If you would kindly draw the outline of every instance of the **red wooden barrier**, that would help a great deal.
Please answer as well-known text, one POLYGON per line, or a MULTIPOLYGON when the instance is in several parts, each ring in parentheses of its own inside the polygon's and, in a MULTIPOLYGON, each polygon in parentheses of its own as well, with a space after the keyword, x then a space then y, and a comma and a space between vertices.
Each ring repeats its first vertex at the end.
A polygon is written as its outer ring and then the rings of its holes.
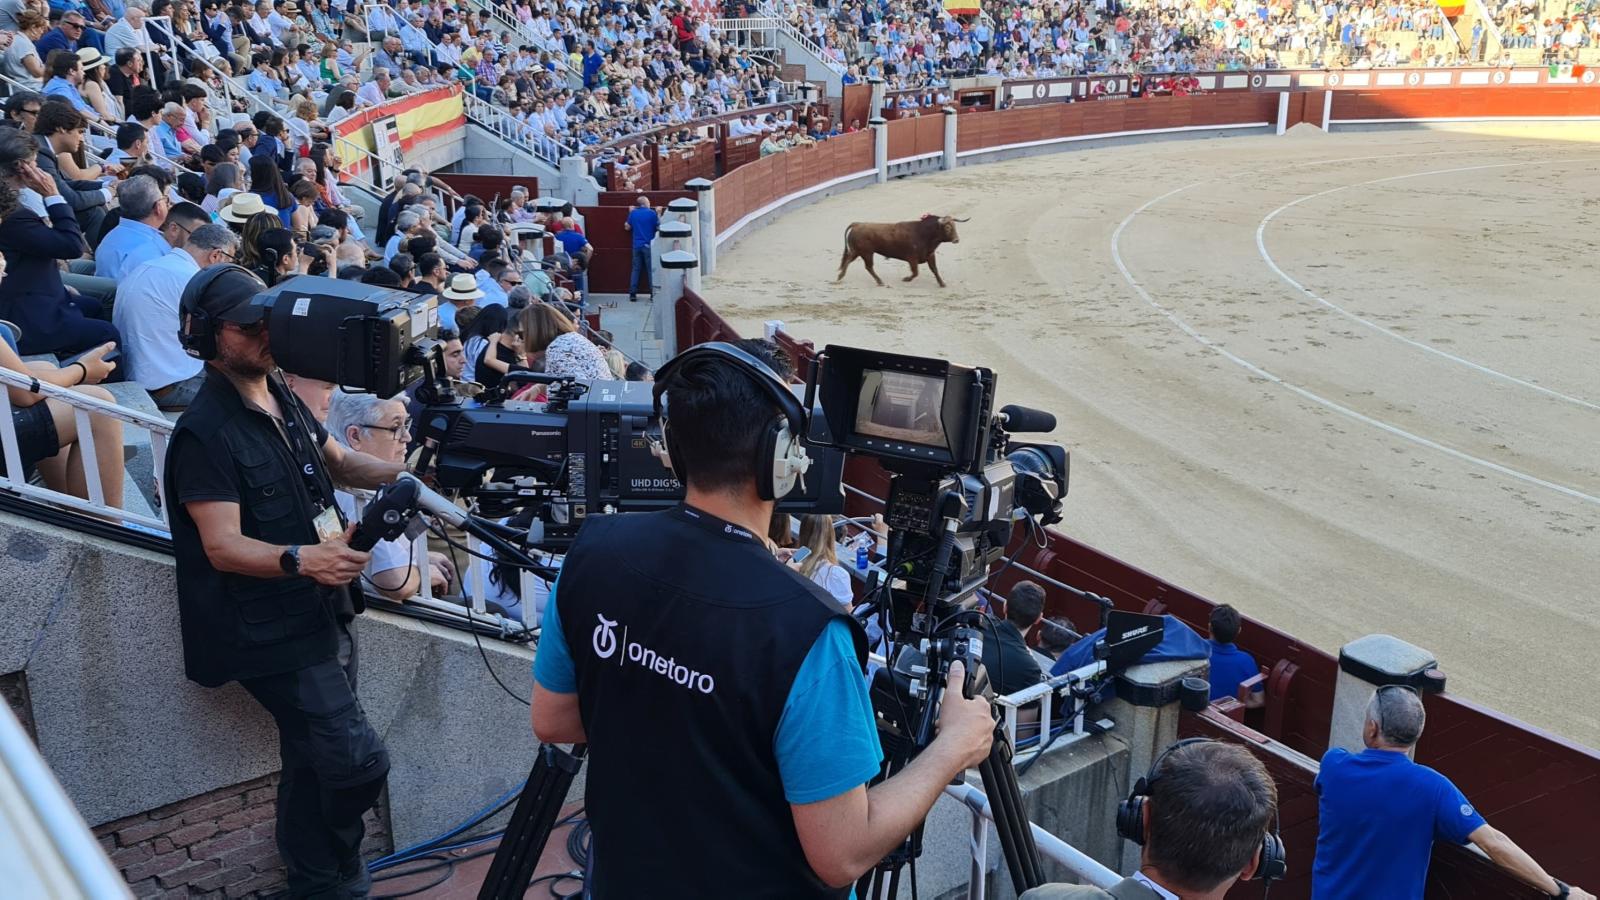
POLYGON ((514 187, 526 188, 530 200, 540 197, 538 177, 532 176, 487 175, 456 173, 434 173, 433 177, 445 183, 462 195, 472 194, 490 204, 496 197, 508 197, 514 187))

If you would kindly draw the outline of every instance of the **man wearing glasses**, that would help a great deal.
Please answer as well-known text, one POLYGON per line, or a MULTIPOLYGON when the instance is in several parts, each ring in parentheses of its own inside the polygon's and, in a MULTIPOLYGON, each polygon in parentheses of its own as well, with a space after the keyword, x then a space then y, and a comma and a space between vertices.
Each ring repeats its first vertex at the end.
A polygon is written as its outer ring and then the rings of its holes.
POLYGON ((275 835, 292 897, 366 897, 372 884, 360 856, 364 812, 375 804, 390 768, 387 750, 356 697, 358 653, 351 621, 365 607, 361 592, 350 589, 371 558, 347 544, 352 532, 336 503, 334 485, 371 490, 398 477, 405 467, 346 447, 333 439, 279 377, 265 320, 266 308, 251 302, 265 287, 259 278, 237 265, 211 265, 194 276, 180 297, 180 327, 185 350, 206 363, 205 381, 171 435, 163 481, 173 538, 186 675, 212 688, 236 681, 276 720, 282 764, 275 835))
POLYGON ((44 99, 43 95, 34 91, 16 91, 7 99, 4 107, 5 117, 0 123, 0 127, 18 128, 25 133, 31 133, 44 99))
POLYGON ((1554 878, 1508 837, 1491 826, 1447 777, 1410 759, 1427 717, 1418 691, 1406 685, 1388 685, 1378 688, 1368 706, 1363 731, 1364 750, 1356 755, 1342 748, 1331 748, 1323 757, 1315 785, 1319 800, 1319 829, 1312 879, 1312 900, 1363 900, 1381 897, 1390 900, 1422 900, 1434 840, 1476 845, 1496 866, 1553 898, 1596 900, 1592 894, 1554 878))
POLYGON ((49 64, 49 53, 58 50, 68 51, 74 54, 82 47, 91 47, 104 53, 104 36, 88 26, 85 16, 81 12, 69 11, 62 15, 59 25, 43 34, 35 43, 36 52, 49 64))
MULTIPOLYGON (((401 397, 386 399, 367 393, 355 394, 335 391, 325 426, 330 434, 347 448, 398 464, 403 462, 411 435, 411 423, 406 404, 401 397)), ((428 551, 426 534, 411 539, 401 538, 378 542, 371 550, 371 558, 363 573, 363 580, 384 596, 398 603, 420 592, 422 578, 426 576, 435 595, 445 590, 450 583, 451 571, 449 560, 441 553, 428 551)), ((357 519, 354 495, 338 490, 336 499, 347 518, 357 519)))
POLYGON ((184 236, 177 247, 156 258, 134 267, 119 286, 118 300, 113 309, 113 321, 122 335, 127 375, 151 393, 162 410, 186 410, 205 381, 204 364, 186 354, 178 340, 179 300, 186 285, 199 270, 213 264, 233 262, 239 239, 227 226, 207 221, 186 226, 187 232, 175 227, 184 236))

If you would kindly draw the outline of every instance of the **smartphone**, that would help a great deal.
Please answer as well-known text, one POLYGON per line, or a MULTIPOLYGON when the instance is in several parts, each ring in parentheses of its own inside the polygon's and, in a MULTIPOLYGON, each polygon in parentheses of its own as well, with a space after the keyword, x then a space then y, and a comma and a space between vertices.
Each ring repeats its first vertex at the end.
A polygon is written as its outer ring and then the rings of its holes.
POLYGON ((789 562, 797 564, 804 561, 812 553, 809 548, 802 547, 794 551, 790 557, 789 562))

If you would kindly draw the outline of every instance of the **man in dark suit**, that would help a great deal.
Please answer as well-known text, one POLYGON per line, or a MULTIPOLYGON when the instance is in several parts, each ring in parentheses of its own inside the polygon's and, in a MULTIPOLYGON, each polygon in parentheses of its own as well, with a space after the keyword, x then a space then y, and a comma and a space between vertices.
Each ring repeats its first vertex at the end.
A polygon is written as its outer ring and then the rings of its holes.
POLYGON ((1267 841, 1278 840, 1269 832, 1276 818, 1277 796, 1275 784, 1262 763, 1240 746, 1209 740, 1181 741, 1163 752, 1123 807, 1131 807, 1133 832, 1124 831, 1119 810, 1119 832, 1143 846, 1138 872, 1106 889, 1090 885, 1051 884, 1028 890, 1021 898, 1027 900, 1221 900, 1237 881, 1250 879, 1262 870, 1267 841))
POLYGON ((983 663, 997 694, 1006 695, 1022 690, 1043 680, 1041 666, 1026 643, 1028 633, 1042 619, 1045 596, 1043 589, 1033 581, 1020 581, 1010 590, 1005 607, 1005 619, 993 621, 983 647, 983 663))
POLYGON ((17 130, 0 129, 0 180, 4 180, 4 193, 16 198, 0 219, 0 253, 5 257, 9 275, 5 291, 0 292, 0 318, 14 322, 21 331, 17 349, 23 354, 54 353, 68 355, 102 344, 121 341, 114 325, 99 318, 101 304, 70 292, 63 283, 56 260, 80 258, 84 251, 84 239, 72 210, 58 190, 56 179, 42 170, 33 157, 36 152, 32 137, 17 130))
POLYGON ((75 214, 81 233, 95 235, 100 234, 108 206, 114 196, 114 188, 103 186, 97 181, 67 179, 62 175, 57 159, 58 155, 74 153, 82 146, 88 122, 84 116, 65 101, 52 98, 42 104, 33 129, 38 146, 36 163, 55 180, 58 192, 75 214))

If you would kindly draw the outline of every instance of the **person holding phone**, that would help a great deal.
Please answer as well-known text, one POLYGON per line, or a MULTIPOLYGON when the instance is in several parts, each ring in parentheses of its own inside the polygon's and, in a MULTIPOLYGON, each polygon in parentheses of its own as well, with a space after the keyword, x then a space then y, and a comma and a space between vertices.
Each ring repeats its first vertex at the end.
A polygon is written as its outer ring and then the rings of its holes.
POLYGON ((854 595, 849 571, 838 562, 837 546, 832 518, 827 515, 812 514, 800 516, 800 547, 790 555, 788 562, 803 575, 822 587, 848 612, 854 605, 854 595))

